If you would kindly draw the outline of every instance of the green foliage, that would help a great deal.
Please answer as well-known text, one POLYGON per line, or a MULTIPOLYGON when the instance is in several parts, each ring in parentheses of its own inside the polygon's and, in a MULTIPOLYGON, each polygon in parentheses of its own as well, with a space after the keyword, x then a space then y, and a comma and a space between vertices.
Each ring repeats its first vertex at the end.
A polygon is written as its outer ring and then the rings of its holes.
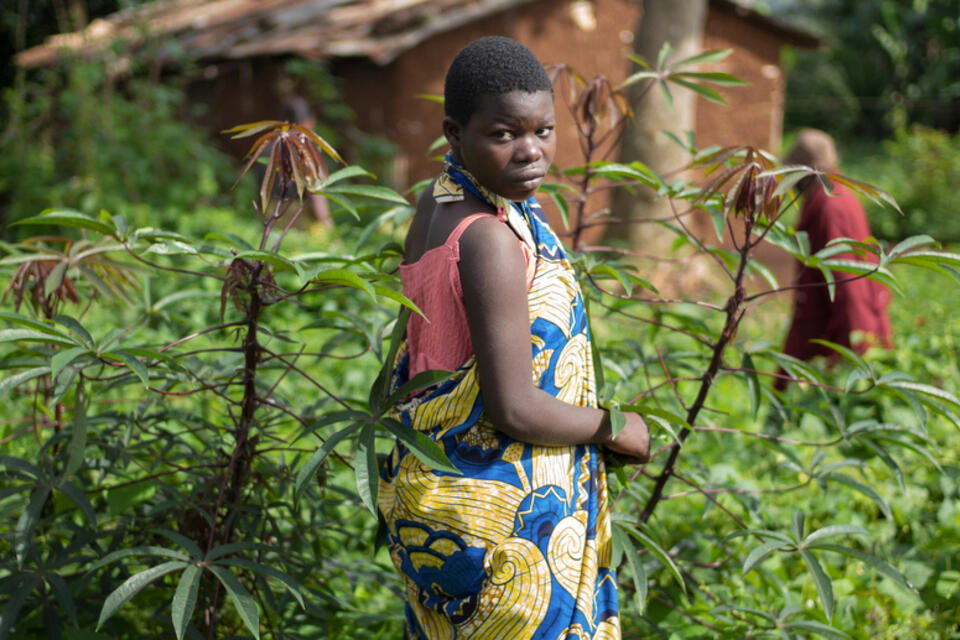
POLYGON ((851 175, 871 175, 874 182, 885 185, 901 205, 906 215, 881 207, 868 204, 867 209, 872 229, 877 236, 889 239, 899 239, 933 230, 939 239, 952 242, 960 241, 960 223, 950 204, 956 184, 960 184, 960 133, 950 134, 915 124, 908 129, 898 132, 892 140, 884 141, 882 147, 854 142, 845 149, 844 166, 851 175))
MULTIPOLYGON (((0 266, 8 283, 0 341, 0 436, 6 447, 0 462, 0 637, 112 637, 393 638, 401 628, 403 589, 384 550, 374 551, 379 457, 399 438, 425 463, 453 471, 434 443, 396 424, 390 412, 396 398, 444 378, 428 371, 389 398, 380 371, 414 306, 399 293, 396 232, 413 211, 407 201, 352 165, 330 173, 315 158, 330 145, 294 127, 271 121, 236 130, 261 134, 254 142, 267 158, 265 182, 279 183, 279 200, 268 188, 247 218, 212 208, 209 217, 185 219, 176 231, 132 222, 118 213, 59 207, 20 221, 18 227, 60 230, 5 246, 0 266), (300 185, 328 195, 338 227, 328 236, 297 229, 300 185)), ((678 238, 664 261, 702 261, 719 274, 723 288, 690 298, 662 295, 629 258, 629 248, 572 252, 601 348, 595 354, 604 402, 644 414, 654 434, 653 460, 642 467, 613 469, 613 554, 620 561, 624 635, 690 638, 949 638, 960 606, 960 579, 952 552, 960 541, 957 448, 951 444, 959 424, 957 296, 941 294, 960 265, 960 257, 921 234, 892 246, 843 240, 814 255, 785 221, 798 171, 782 169, 752 148, 692 152, 710 176, 703 189, 665 181, 640 163, 605 163, 590 155, 617 132, 625 115, 621 96, 603 81, 583 82, 567 69, 571 112, 583 137, 584 163, 556 174, 550 195, 566 202, 567 237, 578 250, 591 214, 582 205, 593 190, 651 185, 674 202, 678 216, 665 224, 678 238), (763 237, 834 279, 869 276, 909 291, 913 305, 894 307, 899 349, 860 355, 837 345, 834 366, 794 361, 770 344, 786 312, 779 282, 752 254, 763 237), (724 229, 725 247, 690 232, 691 227, 724 229), (878 267, 836 258, 849 251, 876 257, 878 267), (783 394, 769 384, 776 374, 795 380, 783 394), (943 330, 911 331, 911 322, 943 330), (706 227, 687 226, 698 215, 706 227)), ((830 175, 878 204, 890 196, 865 184, 830 175)), ((661 78, 638 76, 635 81, 655 86, 661 78)))
POLYGON ((780 15, 805 18, 813 29, 823 35, 828 46, 818 51, 795 51, 789 61, 785 121, 790 127, 812 126, 831 131, 843 131, 882 137, 915 122, 955 132, 960 126, 960 15, 956 0, 931 0, 864 2, 853 0, 819 0, 799 2, 782 0, 771 3, 780 15))
POLYGON ((248 182, 233 192, 228 188, 235 178, 232 160, 214 148, 206 137, 188 124, 197 108, 186 105, 183 90, 174 84, 161 84, 137 68, 123 81, 112 78, 103 62, 68 61, 60 68, 41 71, 24 84, 4 90, 5 109, 11 117, 0 141, 0 197, 7 205, 1 221, 5 237, 11 237, 10 224, 49 207, 67 207, 94 212, 104 209, 124 216, 134 224, 172 225, 178 218, 196 214, 198 209, 220 206, 239 207, 250 200, 248 182))

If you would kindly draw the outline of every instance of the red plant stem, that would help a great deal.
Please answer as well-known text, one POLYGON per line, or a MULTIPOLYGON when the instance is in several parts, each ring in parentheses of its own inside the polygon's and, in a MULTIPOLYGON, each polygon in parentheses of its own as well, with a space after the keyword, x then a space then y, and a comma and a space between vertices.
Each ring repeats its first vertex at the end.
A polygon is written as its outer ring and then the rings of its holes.
POLYGON ((749 527, 742 520, 726 507, 719 502, 713 495, 689 479, 679 474, 674 473, 673 476, 692 487, 699 493, 712 503, 719 508, 738 524, 743 529, 748 529, 749 527))
POLYGON ((210 273, 195 271, 173 267, 167 267, 150 261, 140 256, 133 251, 128 243, 124 243, 123 247, 134 259, 158 270, 167 271, 202 277, 206 277, 224 281, 225 277, 210 273))
POLYGON ((318 388, 343 407, 349 410, 354 409, 350 405, 346 403, 340 398, 331 392, 305 372, 277 354, 263 347, 263 352, 275 358, 289 367, 298 373, 306 380, 318 388))
POLYGON ((237 321, 218 325, 192 333, 169 344, 159 349, 158 352, 162 352, 188 340, 210 332, 219 330, 235 326, 241 326, 247 323, 244 321, 237 321))
POLYGON ((301 204, 297 211, 292 215, 274 244, 272 249, 275 253, 281 244, 286 234, 303 211, 302 199, 301 204))
POLYGON ((106 491, 110 491, 154 480, 163 477, 178 473, 191 471, 196 469, 211 468, 219 468, 224 466, 223 463, 204 463, 182 467, 177 467, 168 471, 158 472, 150 475, 124 482, 107 486, 83 490, 88 495, 95 495, 106 491))
POLYGON ((807 442, 761 433, 723 427, 714 427, 698 426, 695 430, 705 432, 714 432, 729 433, 753 437, 766 440, 799 446, 812 447, 826 447, 835 445, 841 443, 845 438, 839 437, 833 440, 822 442, 807 442))
MULTIPOLYGON (((812 283, 798 284, 789 285, 774 289, 765 290, 751 295, 746 298, 747 303, 759 298, 778 294, 792 290, 816 287, 823 287, 827 285, 823 282, 816 282, 812 283)), ((869 272, 861 274, 841 280, 835 280, 833 284, 838 285, 863 279, 868 277, 879 270, 879 266, 869 272)))
POLYGON ((580 251, 582 246, 582 235, 586 224, 585 213, 586 201, 591 192, 589 185, 590 180, 592 176, 592 172, 589 165, 594 151, 594 144, 592 135, 586 138, 586 145, 584 148, 584 174, 580 184, 580 193, 577 200, 576 226, 571 241, 572 248, 576 251, 580 251))
POLYGON ((658 345, 655 347, 660 365, 666 379, 669 383, 674 395, 678 402, 685 410, 689 410, 682 398, 677 388, 664 360, 662 352, 658 345))

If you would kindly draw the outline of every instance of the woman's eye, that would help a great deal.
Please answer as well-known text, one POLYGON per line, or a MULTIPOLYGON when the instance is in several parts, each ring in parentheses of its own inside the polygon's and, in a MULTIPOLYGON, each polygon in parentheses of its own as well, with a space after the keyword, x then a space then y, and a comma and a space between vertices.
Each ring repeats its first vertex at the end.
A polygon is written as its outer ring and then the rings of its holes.
POLYGON ((542 127, 538 129, 536 133, 540 137, 547 137, 553 132, 554 128, 552 125, 548 127, 542 127))
POLYGON ((499 141, 506 141, 512 139, 512 133, 508 130, 501 130, 493 133, 492 136, 495 139, 499 141))

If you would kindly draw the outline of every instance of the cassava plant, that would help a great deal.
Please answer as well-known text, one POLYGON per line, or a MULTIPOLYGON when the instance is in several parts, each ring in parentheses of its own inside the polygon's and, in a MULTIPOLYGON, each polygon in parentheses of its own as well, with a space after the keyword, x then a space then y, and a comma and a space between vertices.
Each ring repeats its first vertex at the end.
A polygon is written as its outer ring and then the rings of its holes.
MULTIPOLYGON (((59 634, 69 626, 119 637, 165 636, 219 638, 238 635, 284 637, 310 626, 336 634, 337 618, 362 613, 330 585, 382 573, 377 567, 346 567, 342 551, 356 544, 352 533, 338 525, 352 501, 315 474, 323 456, 308 460, 321 443, 323 455, 353 431, 338 431, 324 444, 324 432, 337 421, 348 420, 359 429, 357 465, 350 455, 336 455, 365 488, 376 474, 374 429, 381 417, 337 383, 337 371, 353 359, 375 358, 384 327, 392 318, 383 303, 407 305, 384 263, 396 262, 397 249, 390 245, 363 255, 284 255, 281 249, 302 210, 305 189, 320 191, 359 218, 375 202, 389 203, 374 219, 410 213, 406 199, 384 187, 350 181, 369 174, 356 166, 328 173, 325 157, 341 163, 338 153, 313 131, 286 122, 264 121, 229 130, 237 137, 255 136, 244 173, 262 156, 266 162, 258 200, 252 204, 260 225, 256 245, 228 232, 212 232, 199 242, 172 231, 128 228, 122 216, 92 217, 73 210, 50 210, 19 224, 61 226, 80 233, 81 238, 40 236, 8 247, 3 263, 11 277, 5 293, 14 310, 3 312, 6 375, 0 384, 8 416, 25 416, 5 432, 2 481, 4 558, 0 572, 0 638, 59 634), (147 609, 139 612, 129 604, 133 598, 147 609)), ((409 436, 408 445, 435 465, 447 464, 433 443, 409 436)), ((361 491, 357 502, 372 505, 369 492, 361 491)))

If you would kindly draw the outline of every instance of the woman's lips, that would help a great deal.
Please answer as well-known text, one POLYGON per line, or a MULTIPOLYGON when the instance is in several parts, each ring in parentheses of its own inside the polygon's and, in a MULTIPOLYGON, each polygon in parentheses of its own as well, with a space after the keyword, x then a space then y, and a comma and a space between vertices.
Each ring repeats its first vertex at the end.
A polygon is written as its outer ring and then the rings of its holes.
POLYGON ((541 171, 535 171, 531 172, 525 172, 515 175, 512 180, 515 184, 529 185, 538 184, 544 179, 545 173, 541 171))

